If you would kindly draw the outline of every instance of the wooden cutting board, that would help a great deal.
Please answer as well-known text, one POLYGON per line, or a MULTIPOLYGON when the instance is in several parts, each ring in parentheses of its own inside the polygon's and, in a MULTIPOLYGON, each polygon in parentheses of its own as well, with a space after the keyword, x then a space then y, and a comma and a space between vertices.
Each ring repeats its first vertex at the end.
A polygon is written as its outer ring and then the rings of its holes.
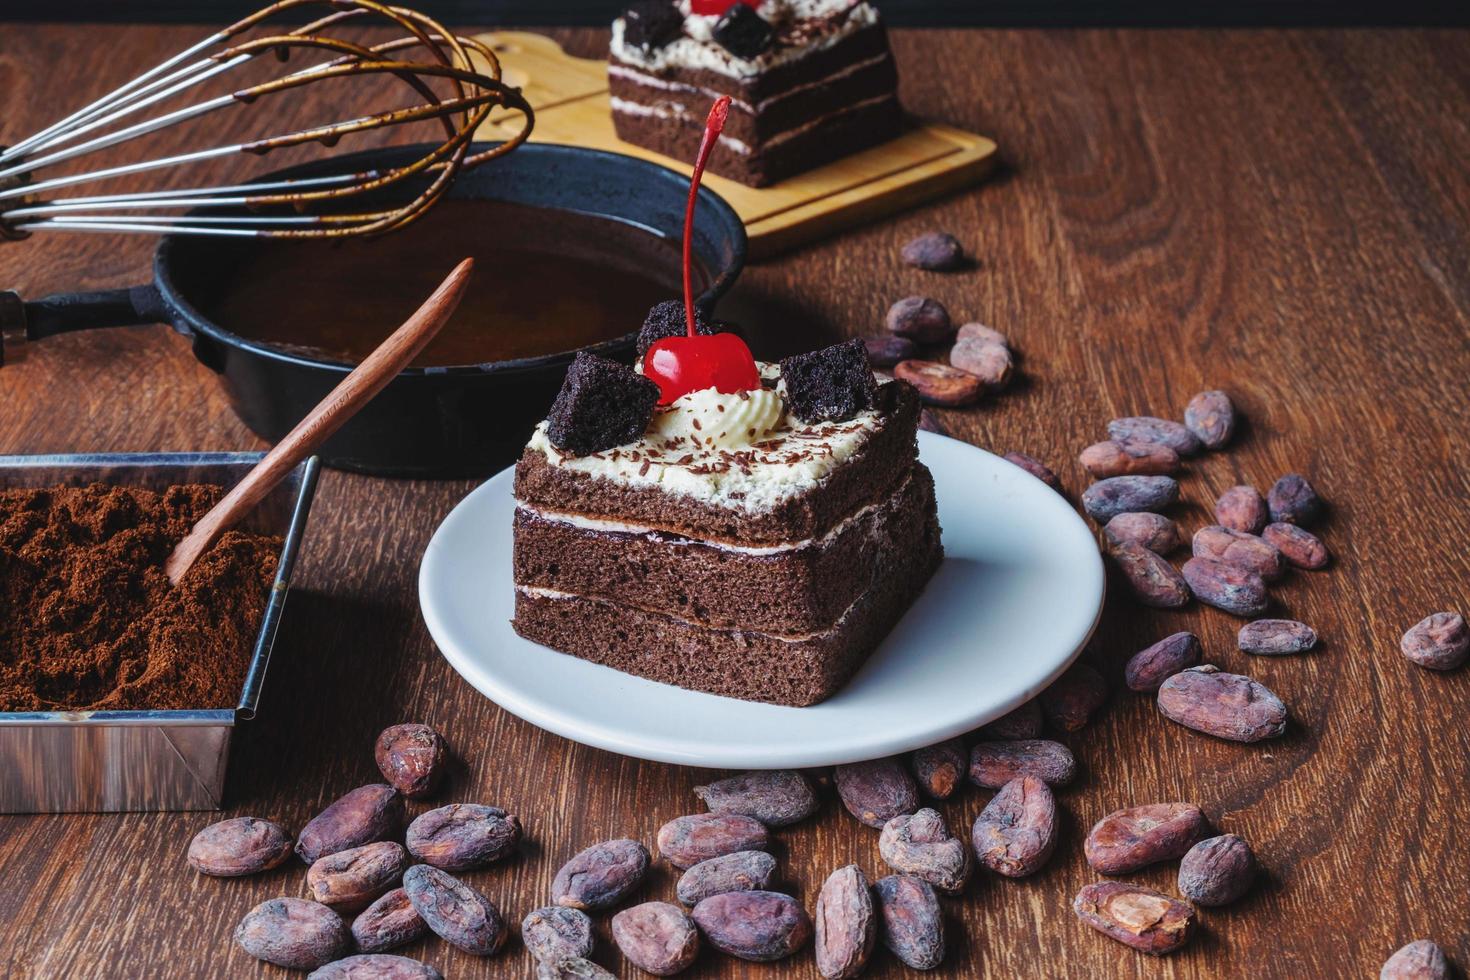
MULTIPOLYGON (((707 173, 704 181, 743 217, 750 240, 750 256, 757 260, 914 205, 982 180, 994 166, 997 146, 991 139, 941 124, 916 121, 914 128, 894 140, 760 190, 707 173)), ((521 88, 537 114, 532 140, 601 149, 644 158, 689 174, 689 165, 617 139, 613 129, 605 61, 568 56, 553 39, 527 32, 497 32, 479 36, 501 57, 505 82, 521 88)), ((492 115, 477 133, 484 140, 504 137, 498 121, 513 114, 492 115)))

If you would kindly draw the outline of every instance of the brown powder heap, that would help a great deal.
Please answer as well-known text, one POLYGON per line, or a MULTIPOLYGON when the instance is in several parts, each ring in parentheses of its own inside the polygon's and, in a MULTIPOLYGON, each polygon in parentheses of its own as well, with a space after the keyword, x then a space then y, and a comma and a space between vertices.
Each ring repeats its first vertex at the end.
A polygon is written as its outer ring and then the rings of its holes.
POLYGON ((178 588, 171 586, 161 566, 174 547, 221 496, 221 488, 203 485, 176 485, 162 492, 95 484, 90 486, 0 491, 0 711, 158 709, 207 709, 233 707, 238 703, 256 635, 268 600, 281 544, 280 538, 230 531, 198 561, 178 588))

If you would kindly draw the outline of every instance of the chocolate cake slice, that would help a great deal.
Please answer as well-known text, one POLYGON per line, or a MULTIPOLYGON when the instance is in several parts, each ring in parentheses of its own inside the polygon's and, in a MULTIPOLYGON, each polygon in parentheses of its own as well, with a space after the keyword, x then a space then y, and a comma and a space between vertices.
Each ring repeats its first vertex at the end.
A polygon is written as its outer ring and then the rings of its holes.
POLYGON ((903 128, 903 115, 897 97, 897 76, 884 27, 874 6, 865 0, 638 0, 613 23, 608 72, 615 129, 621 139, 681 160, 691 159, 700 142, 706 107, 719 94, 733 97, 730 116, 709 163, 710 171, 752 186, 764 186, 892 138, 903 128))
POLYGON ((916 456, 918 399, 911 386, 897 381, 875 386, 844 418, 802 420, 791 406, 808 404, 805 387, 816 391, 849 368, 840 344, 823 363, 808 363, 773 387, 724 395, 707 388, 655 409, 642 439, 584 456, 556 444, 546 424, 537 429, 517 466, 514 553, 517 632, 537 643, 640 676, 706 692, 787 705, 813 705, 837 692, 920 594, 942 557, 932 477, 916 456))

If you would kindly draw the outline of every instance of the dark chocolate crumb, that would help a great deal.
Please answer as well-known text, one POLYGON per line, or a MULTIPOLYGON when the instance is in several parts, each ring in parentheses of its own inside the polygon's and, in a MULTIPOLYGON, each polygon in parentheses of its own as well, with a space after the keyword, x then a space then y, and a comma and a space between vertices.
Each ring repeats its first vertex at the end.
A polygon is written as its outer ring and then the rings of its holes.
POLYGON ((683 18, 676 6, 671 0, 636 0, 624 10, 624 40, 630 45, 648 50, 662 48, 682 34, 683 18))
POLYGON ((742 2, 737 2, 720 18, 712 32, 714 40, 736 57, 748 60, 756 58, 768 48, 774 39, 775 33, 774 27, 742 2))
POLYGON ((843 421, 876 404, 877 387, 868 359, 865 345, 861 340, 853 339, 821 350, 787 358, 781 361, 781 372, 787 405, 793 415, 804 422, 843 421))
POLYGON ((645 432, 660 394, 659 387, 630 368, 599 356, 583 353, 576 356, 548 417, 548 435, 553 446, 581 457, 637 441, 645 432))
MULTIPOLYGON (((678 300, 666 300, 656 304, 650 309, 640 330, 636 344, 638 356, 642 358, 653 343, 670 337, 686 335, 687 331, 687 322, 684 304, 678 300)), ((706 319, 700 311, 696 308, 696 332, 701 335, 711 335, 722 332, 741 333, 735 325, 726 321, 711 321, 706 319)))

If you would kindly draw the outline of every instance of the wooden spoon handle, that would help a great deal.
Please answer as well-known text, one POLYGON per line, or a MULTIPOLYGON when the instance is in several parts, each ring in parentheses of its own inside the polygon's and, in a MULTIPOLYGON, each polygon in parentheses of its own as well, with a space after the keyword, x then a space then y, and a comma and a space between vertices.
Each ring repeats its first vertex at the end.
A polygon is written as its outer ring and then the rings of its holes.
POLYGON ((195 562, 223 532, 241 519, 302 461, 309 456, 404 369, 447 322, 462 298, 474 261, 468 257, 459 264, 420 308, 352 371, 223 498, 198 521, 165 562, 164 571, 176 586, 195 562))

